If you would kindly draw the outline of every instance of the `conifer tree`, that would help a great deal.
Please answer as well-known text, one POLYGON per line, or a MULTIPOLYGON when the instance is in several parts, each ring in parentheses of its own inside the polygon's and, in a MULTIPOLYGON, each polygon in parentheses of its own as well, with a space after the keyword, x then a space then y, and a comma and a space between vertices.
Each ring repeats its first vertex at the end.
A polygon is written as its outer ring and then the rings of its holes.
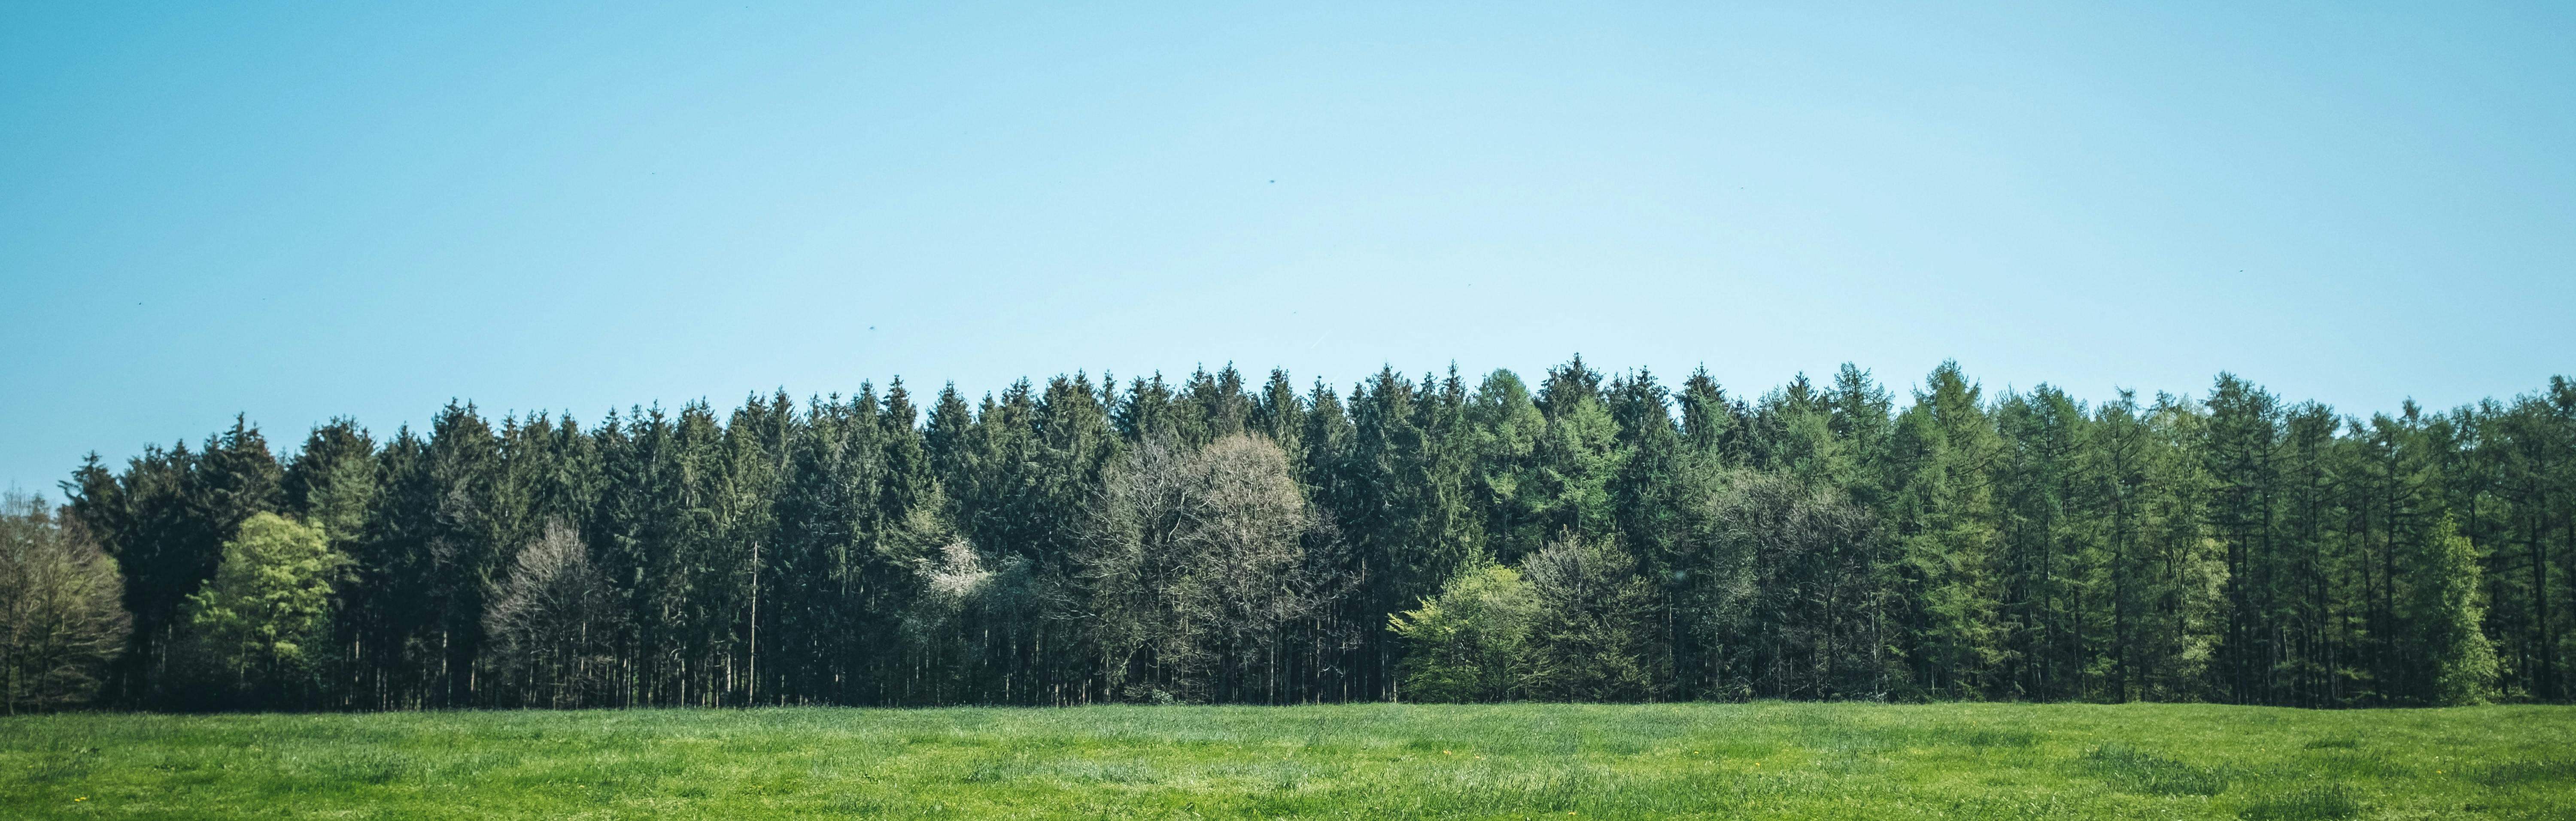
POLYGON ((1997 473, 2001 556, 2001 644, 2007 671, 2004 687, 2011 697, 2056 700, 2083 693, 2081 677, 2089 665, 2083 650, 2082 586, 2090 559, 2088 498, 2081 491, 2080 449, 2088 433, 2086 412, 2063 393, 2043 384, 2027 395, 2006 395, 1994 414, 2006 449, 1997 473))
POLYGON ((280 511, 284 502, 282 487, 283 471, 259 430, 238 415, 231 430, 208 439, 199 459, 194 464, 187 493, 199 530, 195 538, 218 544, 227 539, 246 521, 257 514, 280 511))
POLYGON ((1730 399, 1703 366, 1694 370, 1675 399, 1680 411, 1680 423, 1687 442, 1694 452, 1714 457, 1714 464, 1731 467, 1743 463, 1747 457, 1745 437, 1747 411, 1740 403, 1730 399))
POLYGON ((1307 482, 1305 460, 1300 458, 1304 451, 1302 443, 1306 412, 1303 398, 1298 393, 1286 370, 1273 368, 1250 409, 1247 429, 1271 440, 1292 456, 1291 469, 1302 482, 1307 482))
POLYGON ((2233 699, 2267 703, 2276 696, 2269 663, 2275 654, 2262 618, 2273 610, 2274 579, 2267 571, 2275 570, 2278 527, 2278 465, 2280 414, 2277 398, 2228 374, 2221 374, 2207 403, 2210 415, 2204 427, 2206 439, 2199 449, 2214 486, 2208 515, 2210 529, 2226 550, 2224 631, 2218 648, 2215 670, 2221 691, 2233 699))
POLYGON ((1610 482, 1627 461, 1628 450, 1620 444, 1620 429, 1599 396, 1600 375, 1585 368, 1579 358, 1553 371, 1537 402, 1548 421, 1533 450, 1534 467, 1526 491, 1533 496, 1534 517, 1541 531, 1552 538, 1614 539, 1614 526, 1610 482))
POLYGON ((784 394, 612 413, 594 428, 542 411, 487 420, 461 401, 380 441, 345 417, 317 426, 282 466, 246 418, 202 442, 150 448, 117 467, 92 457, 67 482, 61 531, 87 533, 121 568, 136 630, 99 691, 111 706, 293 705, 342 709, 780 704, 1057 704, 1153 697, 1244 703, 1401 698, 1971 698, 2204 700, 2321 707, 2563 699, 2576 668, 2576 388, 2560 377, 2539 393, 2456 408, 2348 418, 2222 374, 2207 399, 2125 393, 2093 407, 2049 386, 1993 397, 1945 362, 1904 405, 1851 364, 1822 384, 1799 376, 1750 405, 1728 397, 1702 369, 1669 393, 1644 369, 1607 378, 1579 358, 1551 370, 1535 392, 1506 370, 1471 385, 1454 368, 1410 379, 1388 367, 1342 394, 1320 381, 1300 396, 1280 370, 1255 389, 1231 365, 1183 379, 1024 379, 974 402, 951 385, 924 414, 900 382, 795 406, 784 394), (205 592, 234 527, 269 513, 294 517, 352 564, 319 589, 336 606, 301 640, 294 675, 252 674, 193 642, 188 596, 205 592), (1202 501, 1228 485, 1275 515, 1215 516, 1205 503, 1153 537, 1103 541, 1102 511, 1134 505, 1140 459, 1202 501), (1527 589, 1530 632, 1479 624, 1494 594, 1527 589), (1152 544, 1153 585, 1136 582, 1103 544, 1152 544))
POLYGON ((1541 519, 1545 499, 1539 494, 1536 457, 1538 443, 1545 435, 1547 424, 1520 378, 1509 370, 1496 370, 1483 379, 1469 403, 1468 414, 1475 447, 1473 501, 1488 517, 1483 527, 1490 553, 1500 562, 1514 562, 1543 546, 1549 536, 1541 519))
POLYGON ((1982 401, 1981 388, 1966 378, 1956 362, 1943 362, 1926 379, 1913 404, 1898 416, 1890 441, 1888 525, 1897 544, 1897 559, 1890 573, 1911 685, 1928 694, 1947 697, 1976 697, 1991 694, 1998 683, 1992 676, 2004 657, 2002 634, 1999 511, 1994 496, 2004 444, 1982 401))
POLYGON ((346 544, 362 536, 377 488, 374 440, 352 419, 340 418, 315 428, 283 473, 281 487, 287 510, 324 529, 336 543, 346 544))
POLYGON ((868 607, 865 584, 871 573, 873 538, 880 528, 877 488, 883 467, 875 390, 863 384, 858 394, 845 401, 833 396, 810 402, 804 424, 797 426, 773 507, 777 526, 769 564, 775 580, 769 586, 773 656, 784 661, 773 677, 778 700, 799 703, 850 699, 851 660, 864 657, 868 607))

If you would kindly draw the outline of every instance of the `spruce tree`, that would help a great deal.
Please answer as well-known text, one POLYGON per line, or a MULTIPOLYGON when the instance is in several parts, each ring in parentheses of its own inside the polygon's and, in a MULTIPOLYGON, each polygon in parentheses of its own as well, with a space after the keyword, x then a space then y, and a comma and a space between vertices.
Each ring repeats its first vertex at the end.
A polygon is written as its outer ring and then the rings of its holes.
POLYGON ((375 472, 375 443, 366 431, 349 418, 339 418, 315 428, 283 472, 281 487, 287 510, 324 529, 335 542, 346 543, 361 537, 378 482, 375 472))
POLYGON ((1526 492, 1531 494, 1536 524, 1550 538, 1610 539, 1615 537, 1610 482, 1627 461, 1628 449, 1620 443, 1620 430, 1598 393, 1599 375, 1585 369, 1579 358, 1552 372, 1538 402, 1548 421, 1533 450, 1534 466, 1526 492))
POLYGON ((2217 649, 2216 684, 2230 699, 2269 704, 2279 695, 2270 662, 2277 655, 2265 619, 2274 609, 2278 556, 2280 407, 2276 397, 2229 374, 2221 374, 2209 400, 2204 442, 2197 448, 2214 484, 2209 512, 2209 526, 2226 551, 2224 631, 2217 649))
POLYGON ((1532 388, 1505 370, 1471 384, 1453 368, 1408 379, 1390 367, 1340 393, 1321 381, 1300 396, 1280 370, 1255 389, 1231 365, 1182 379, 1019 381, 974 402, 951 386, 924 414, 900 383, 796 406, 782 394, 614 414, 595 427, 543 412, 486 420, 462 401, 380 442, 345 417, 317 426, 282 466, 249 422, 112 466, 93 456, 65 484, 67 521, 119 561, 136 630, 102 691, 121 706, 181 705, 218 678, 239 702, 363 709, 516 705, 1059 704, 1132 697, 1131 683, 1181 698, 1228 702, 1528 696, 1599 698, 1970 698, 2209 700, 2325 707, 2563 698, 2576 671, 2576 385, 2458 408, 2347 418, 2222 374, 2207 399, 2127 394, 2091 408, 2049 385, 1996 397, 1944 362, 1902 407, 1864 371, 1848 364, 1823 383, 1798 377, 1749 405, 1729 398, 1702 369, 1670 393, 1643 369, 1607 378, 1577 357, 1532 388), (1228 442, 1260 442, 1280 455, 1251 498, 1295 499, 1306 526, 1256 549, 1163 549, 1158 592, 1143 611, 1098 610, 1098 515, 1121 466, 1158 447, 1163 465, 1209 465, 1251 452, 1228 442), (272 513, 300 519, 353 564, 323 591, 338 605, 293 682, 246 679, 211 653, 183 653, 189 595, 203 592, 241 523, 272 513), (1516 566, 1536 596, 1536 558, 1554 542, 1606 554, 1645 601, 1629 632, 1556 627, 1552 673, 1533 679, 1532 653, 1467 652, 1464 591, 1516 566), (577 591, 578 618, 495 618, 556 587, 577 591), (577 640, 527 639, 577 621, 577 640))
POLYGON ((1912 686, 1932 696, 1973 697, 1995 694, 1999 681, 1992 676, 2004 658, 1999 511, 1994 493, 2005 446, 1984 404, 1980 387, 1968 379, 1955 362, 1943 362, 1926 379, 1913 404, 1898 417, 1890 440, 1889 483, 1895 490, 1887 503, 1887 525, 1897 544, 1897 559, 1889 575, 1912 686))
POLYGON ((1485 514, 1484 530, 1489 552, 1500 562, 1514 562, 1545 545, 1548 536, 1541 518, 1544 498, 1538 493, 1536 451, 1548 425, 1519 377, 1508 370, 1496 370, 1484 378, 1469 402, 1468 413, 1475 449, 1472 488, 1474 502, 1485 514))

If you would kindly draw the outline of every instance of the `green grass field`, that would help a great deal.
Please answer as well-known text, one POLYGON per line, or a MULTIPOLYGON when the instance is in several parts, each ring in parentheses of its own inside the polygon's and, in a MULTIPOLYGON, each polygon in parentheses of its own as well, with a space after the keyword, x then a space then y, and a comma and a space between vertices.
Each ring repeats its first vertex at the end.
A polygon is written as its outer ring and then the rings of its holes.
POLYGON ((1296 817, 2249 818, 2576 818, 2576 707, 2517 707, 2335 712, 2187 705, 1882 705, 1768 703, 1745 705, 1570 705, 870 710, 834 709, 206 716, 70 715, 0 719, 0 818, 436 817, 1296 817))

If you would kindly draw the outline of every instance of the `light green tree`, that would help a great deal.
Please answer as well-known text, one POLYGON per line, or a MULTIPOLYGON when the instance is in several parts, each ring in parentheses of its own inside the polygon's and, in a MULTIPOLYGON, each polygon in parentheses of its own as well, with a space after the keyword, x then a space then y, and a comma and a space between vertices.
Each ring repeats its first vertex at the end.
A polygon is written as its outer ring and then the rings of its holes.
POLYGON ((277 692, 264 685, 285 685, 312 666, 327 635, 333 585, 348 564, 348 559, 332 548, 324 529, 270 513, 259 513, 244 521, 235 538, 225 543, 216 573, 203 589, 188 598, 189 623, 200 651, 210 664, 233 676, 235 685, 273 696, 277 692))
POLYGON ((1487 559, 1466 566, 1448 580, 1437 597, 1423 601, 1420 609, 1391 614, 1388 627, 1405 641, 1409 652, 1401 666, 1402 695, 1409 700, 1431 702, 1505 701, 1521 694, 1530 674, 1528 639, 1539 605, 1535 590, 1518 571, 1487 559))
POLYGON ((2414 577, 2406 621, 2411 626, 2431 680, 2433 701, 2444 705, 2481 704, 2492 695, 2500 667, 2493 645, 2480 629, 2485 613, 2480 594, 2481 576, 2476 549, 2468 539, 2459 535, 2453 521, 2446 517, 2437 524, 2423 546, 2414 577))

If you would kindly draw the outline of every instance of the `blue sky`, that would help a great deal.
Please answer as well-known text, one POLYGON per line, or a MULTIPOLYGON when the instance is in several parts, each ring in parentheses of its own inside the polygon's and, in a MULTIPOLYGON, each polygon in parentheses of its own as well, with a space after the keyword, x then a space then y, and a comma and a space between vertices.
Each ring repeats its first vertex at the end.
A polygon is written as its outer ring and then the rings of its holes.
POLYGON ((2576 367, 2576 5, 2562 4, 1570 4, 776 5, 4 3, 0 26, 0 483, 47 490, 92 449, 118 460, 149 442, 200 439, 243 411, 284 446, 315 422, 344 413, 385 432, 461 397, 491 412, 566 409, 587 420, 627 404, 845 391, 893 376, 984 393, 1023 375, 1278 366, 1345 384, 1377 368, 1538 371, 1569 356, 1678 376, 1699 363, 1746 394, 1853 361, 1902 388, 1948 357, 1993 389, 2051 383, 2096 400, 2122 387, 2198 394, 2221 369, 2353 413, 2511 396, 2576 367))

